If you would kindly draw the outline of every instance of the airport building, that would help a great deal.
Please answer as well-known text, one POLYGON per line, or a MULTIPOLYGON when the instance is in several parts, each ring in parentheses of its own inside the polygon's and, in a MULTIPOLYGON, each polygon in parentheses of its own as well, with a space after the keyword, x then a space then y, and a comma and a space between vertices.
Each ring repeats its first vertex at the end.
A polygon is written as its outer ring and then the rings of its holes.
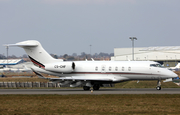
MULTIPOLYGON (((180 60, 180 46, 169 46, 167 47, 135 47, 134 50, 134 60, 137 61, 143 61, 147 60, 159 62, 160 63, 166 67, 175 67, 180 60)), ((115 48, 114 51, 114 57, 111 57, 111 60, 118 61, 133 60, 132 51, 133 53, 133 48, 115 48)))

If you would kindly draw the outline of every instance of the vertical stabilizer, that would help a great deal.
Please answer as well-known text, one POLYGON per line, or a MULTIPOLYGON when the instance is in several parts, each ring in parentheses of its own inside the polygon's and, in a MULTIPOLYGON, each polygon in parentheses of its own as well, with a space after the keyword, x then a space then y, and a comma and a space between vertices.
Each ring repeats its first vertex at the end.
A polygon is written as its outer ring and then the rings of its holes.
POLYGON ((20 42, 15 44, 11 44, 8 46, 18 46, 23 48, 26 52, 33 63, 37 66, 42 67, 40 68, 45 68, 45 65, 44 64, 52 63, 56 61, 58 59, 55 59, 48 54, 41 45, 38 41, 32 40, 27 40, 29 41, 20 42))
POLYGON ((180 63, 179 63, 174 67, 176 68, 180 68, 180 63))

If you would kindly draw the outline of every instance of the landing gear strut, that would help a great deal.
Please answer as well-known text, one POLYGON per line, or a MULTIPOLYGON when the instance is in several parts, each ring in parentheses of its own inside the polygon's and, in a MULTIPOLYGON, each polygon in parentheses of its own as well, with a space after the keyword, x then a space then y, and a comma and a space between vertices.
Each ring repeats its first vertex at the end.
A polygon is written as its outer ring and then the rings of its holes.
POLYGON ((156 89, 159 90, 161 90, 161 82, 162 81, 158 80, 156 89))

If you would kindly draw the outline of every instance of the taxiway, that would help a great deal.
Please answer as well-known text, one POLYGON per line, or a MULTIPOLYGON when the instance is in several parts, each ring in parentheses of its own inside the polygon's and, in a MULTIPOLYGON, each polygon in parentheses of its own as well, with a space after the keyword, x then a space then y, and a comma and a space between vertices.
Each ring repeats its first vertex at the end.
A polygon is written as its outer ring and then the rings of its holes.
POLYGON ((69 89, 0 89, 0 95, 9 94, 29 94, 27 95, 34 94, 56 94, 61 95, 78 94, 93 94, 97 95, 106 94, 180 94, 180 88, 164 88, 161 90, 157 90, 154 88, 145 88, 141 89, 143 88, 129 89, 101 89, 97 91, 85 91, 81 89, 73 89, 67 88, 69 89))

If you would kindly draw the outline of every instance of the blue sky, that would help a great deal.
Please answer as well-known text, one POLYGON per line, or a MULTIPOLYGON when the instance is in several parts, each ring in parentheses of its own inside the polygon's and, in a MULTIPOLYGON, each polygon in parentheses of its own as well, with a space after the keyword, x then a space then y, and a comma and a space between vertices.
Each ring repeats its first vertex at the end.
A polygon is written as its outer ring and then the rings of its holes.
MULTIPOLYGON (((135 41, 135 47, 163 46, 179 46, 180 37, 179 33, 180 29, 180 13, 179 0, 0 0, 0 38, 2 46, 0 49, 0 54, 5 54, 6 50, 3 44, 10 44, 28 40, 38 40, 49 53, 60 55, 76 53, 81 55, 81 52, 90 53, 90 45, 92 45, 91 50, 92 54, 101 52, 110 53, 114 53, 114 48, 131 47, 131 42, 129 39, 130 36, 135 36, 139 40, 135 41)), ((15 47, 9 49, 9 54, 12 54, 20 56, 26 53, 20 48, 13 48, 15 47)))

